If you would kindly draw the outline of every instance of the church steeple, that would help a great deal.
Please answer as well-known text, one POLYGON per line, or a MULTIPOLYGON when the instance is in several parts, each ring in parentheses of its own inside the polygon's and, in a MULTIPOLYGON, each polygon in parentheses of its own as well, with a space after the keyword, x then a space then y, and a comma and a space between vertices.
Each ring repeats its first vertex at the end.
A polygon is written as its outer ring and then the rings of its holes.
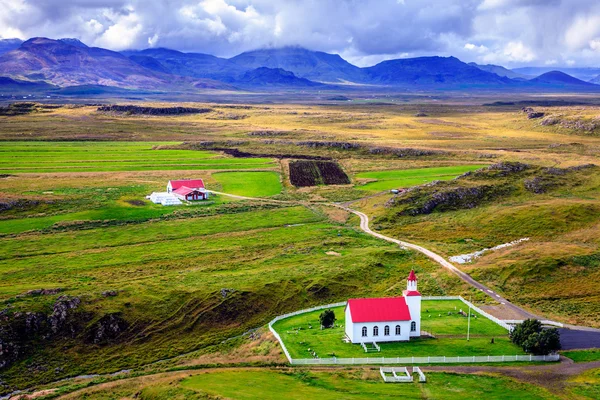
POLYGON ((407 291, 410 292, 416 292, 417 290, 417 278, 415 273, 414 270, 411 270, 409 275, 407 279, 407 291))

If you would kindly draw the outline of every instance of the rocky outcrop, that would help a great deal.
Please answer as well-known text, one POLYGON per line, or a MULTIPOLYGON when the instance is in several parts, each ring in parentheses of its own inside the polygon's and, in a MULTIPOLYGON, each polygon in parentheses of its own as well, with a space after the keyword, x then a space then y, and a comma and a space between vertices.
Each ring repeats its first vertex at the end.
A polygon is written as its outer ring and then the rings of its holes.
POLYGON ((96 344, 114 342, 122 333, 126 331, 129 325, 126 320, 123 319, 120 313, 112 313, 104 316, 92 327, 88 334, 88 337, 90 341, 96 344))
POLYGON ((69 315, 71 310, 76 309, 80 305, 81 301, 78 297, 60 296, 54 305, 53 309, 53 313, 49 316, 49 320, 53 334, 62 331, 64 331, 66 327, 73 335, 75 328, 72 324, 67 324, 69 315))
POLYGON ((527 118, 529 119, 533 119, 542 118, 545 114, 542 112, 536 112, 533 108, 529 107, 525 107, 521 109, 523 110, 522 111, 527 114, 527 118))
POLYGON ((16 296, 16 297, 33 296, 37 296, 54 295, 59 293, 63 291, 65 289, 59 288, 53 288, 51 289, 35 289, 27 291, 25 294, 16 296))
MULTIPOLYGON (((34 340, 49 340, 55 337, 66 335, 75 336, 79 329, 79 321, 74 316, 74 312, 82 302, 78 297, 60 296, 56 301, 53 307, 53 311, 50 315, 40 312, 11 312, 7 309, 0 312, 0 368, 8 366, 19 359, 28 352, 34 340)), ((40 289, 40 294, 44 290, 40 289)))
POLYGON ((118 113, 124 113, 132 115, 173 115, 190 114, 207 113, 214 110, 207 108, 181 107, 178 106, 174 107, 146 107, 131 105, 108 105, 98 107, 97 111, 101 112, 118 113))
POLYGON ((521 172, 531 167, 527 164, 516 162, 501 162, 494 164, 490 165, 487 169, 493 171, 500 171, 507 175, 516 173, 521 172))
POLYGON ((524 185, 525 189, 533 193, 537 194, 541 194, 546 192, 552 187, 556 186, 556 183, 544 178, 545 177, 537 176, 530 179, 524 180, 524 185))
POLYGON ((304 141, 302 142, 297 142, 296 145, 305 147, 314 148, 328 148, 348 150, 351 149, 357 149, 361 148, 361 144, 346 142, 324 141, 304 141))
POLYGON ((373 154, 392 155, 400 158, 411 157, 416 157, 438 155, 444 154, 446 152, 440 151, 431 150, 408 148, 400 148, 378 147, 369 148, 369 153, 373 154))
POLYGON ((584 165, 574 166, 566 168, 562 168, 550 167, 542 169, 541 174, 530 179, 524 180, 524 186, 526 190, 536 194, 540 194, 545 193, 553 188, 563 185, 578 185, 579 181, 576 179, 568 179, 568 181, 561 177, 565 176, 573 172, 596 168, 596 165, 592 164, 582 164, 584 165))
POLYGON ((405 215, 413 216, 425 214, 429 214, 435 211, 445 211, 461 209, 470 209, 476 207, 484 202, 489 201, 507 194, 513 190, 513 187, 506 185, 482 185, 471 187, 443 188, 435 189, 431 193, 427 187, 421 187, 417 189, 396 197, 389 201, 386 205, 390 207, 404 205, 409 205, 399 213, 405 215))

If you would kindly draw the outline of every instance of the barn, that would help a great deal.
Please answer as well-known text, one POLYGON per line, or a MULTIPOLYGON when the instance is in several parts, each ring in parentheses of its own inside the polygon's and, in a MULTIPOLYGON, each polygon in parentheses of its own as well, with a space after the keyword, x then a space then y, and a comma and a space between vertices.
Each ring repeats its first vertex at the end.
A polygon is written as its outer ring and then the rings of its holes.
POLYGON ((345 332, 348 339, 353 343, 408 341, 412 337, 420 337, 421 313, 421 295, 417 290, 417 277, 412 270, 407 280, 407 290, 403 291, 403 296, 383 298, 370 298, 348 299, 345 311, 345 332))
POLYGON ((204 183, 202 179, 190 179, 188 180, 170 180, 167 185, 167 193, 171 193, 180 199, 188 201, 207 200, 209 197, 209 192, 205 188, 204 183))

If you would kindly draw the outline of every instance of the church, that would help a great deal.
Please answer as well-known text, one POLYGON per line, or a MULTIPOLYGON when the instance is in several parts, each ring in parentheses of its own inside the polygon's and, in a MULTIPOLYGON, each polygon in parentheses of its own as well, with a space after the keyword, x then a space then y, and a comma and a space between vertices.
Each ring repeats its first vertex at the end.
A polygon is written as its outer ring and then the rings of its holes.
POLYGON ((417 289, 417 278, 415 273, 412 269, 407 279, 407 288, 401 297, 377 298, 367 298, 349 299, 345 309, 345 333, 351 343, 408 341, 412 337, 419 337, 421 325, 421 295, 417 289))

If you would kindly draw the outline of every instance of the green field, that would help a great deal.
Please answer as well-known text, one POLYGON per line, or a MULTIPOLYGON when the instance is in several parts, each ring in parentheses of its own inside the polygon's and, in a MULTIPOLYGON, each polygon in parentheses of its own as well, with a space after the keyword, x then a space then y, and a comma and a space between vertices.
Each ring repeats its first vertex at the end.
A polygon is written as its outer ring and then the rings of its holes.
POLYGON ((359 344, 343 343, 345 318, 344 307, 333 308, 337 319, 335 328, 323 330, 318 329, 321 310, 292 317, 276 322, 273 327, 281 336, 292 358, 310 358, 308 348, 316 352, 320 358, 331 357, 332 353, 337 357, 392 357, 467 356, 508 355, 523 354, 523 350, 509 342, 507 330, 473 311, 477 317, 471 318, 470 342, 466 340, 467 328, 467 318, 457 313, 461 309, 467 311, 465 304, 457 300, 440 301, 434 300, 422 301, 422 330, 432 333, 436 339, 426 338, 413 339, 409 342, 379 343, 382 352, 366 353, 359 344), (491 344, 492 337, 495 343, 491 344))
POLYGON ((81 334, 69 340, 69 350, 64 351, 64 341, 51 342, 13 366, 3 378, 18 383, 55 379, 54 367, 59 365, 67 374, 76 375, 92 371, 105 372, 162 359, 220 343, 225 339, 262 325, 276 315, 317 304, 322 301, 339 301, 351 293, 357 296, 373 295, 404 279, 410 268, 417 267, 431 291, 442 293, 460 286, 457 279, 443 272, 427 259, 362 233, 352 226, 333 224, 318 212, 302 207, 249 206, 237 202, 224 204, 217 215, 151 221, 84 228, 73 226, 57 231, 26 233, 0 238, 0 300, 15 310, 50 313, 57 296, 63 295, 80 297, 84 301, 73 317, 81 326, 81 334), (85 340, 88 331, 100 317, 116 312, 132 324, 112 346, 89 346, 85 340), (41 288, 62 288, 60 295, 40 296, 21 296, 28 291, 41 288), (23 373, 35 359, 53 367, 33 373, 23 373), (103 297, 102 292, 112 290, 119 292, 116 297, 103 297), (327 255, 328 250, 337 252, 340 256, 327 255), (224 297, 223 288, 230 292, 224 297))
POLYGON ((250 197, 269 197, 280 193, 282 189, 280 178, 280 174, 275 172, 224 172, 212 174, 213 177, 222 187, 221 191, 231 194, 250 197))
POLYGON ((406 188, 431 182, 435 180, 449 180, 466 172, 476 170, 486 165, 463 165, 461 166, 439 167, 381 171, 362 172, 355 175, 355 178, 362 179, 375 179, 377 180, 356 187, 360 189, 370 191, 380 191, 406 188))
POLYGON ((600 361, 600 349, 589 349, 587 350, 582 350, 562 351, 561 354, 571 359, 575 362, 585 362, 600 361))
POLYGON ((368 374, 362 371, 319 372, 301 371, 288 373, 271 371, 224 371, 200 374, 183 380, 180 385, 185 389, 190 389, 211 396, 236 400, 254 399, 275 400, 296 400, 313 399, 332 400, 345 399, 349 400, 376 399, 434 399, 438 400, 455 399, 550 399, 555 398, 546 390, 510 379, 486 375, 464 375, 426 371, 427 383, 417 383, 387 384, 383 382, 377 371, 372 371, 368 374))
POLYGON ((0 173, 5 174, 28 173, 85 172, 172 170, 210 170, 271 168, 276 166, 270 158, 241 158, 223 157, 216 153, 207 151, 179 150, 152 150, 153 146, 160 144, 165 145, 176 143, 128 142, 60 142, 54 143, 50 146, 43 142, 2 142, 0 146, 0 173))

